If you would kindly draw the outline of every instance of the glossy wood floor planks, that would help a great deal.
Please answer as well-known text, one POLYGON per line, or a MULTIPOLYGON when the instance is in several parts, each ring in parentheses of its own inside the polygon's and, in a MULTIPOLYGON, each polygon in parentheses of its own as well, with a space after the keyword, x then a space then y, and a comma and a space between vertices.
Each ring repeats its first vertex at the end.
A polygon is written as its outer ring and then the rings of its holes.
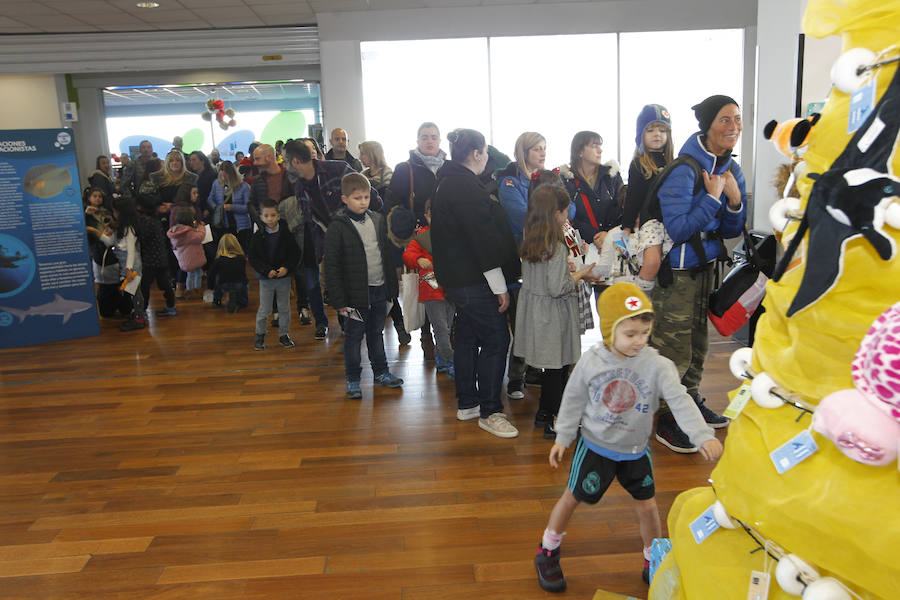
MULTIPOLYGON (((272 329, 265 352, 252 351, 254 312, 230 315, 197 301, 186 301, 175 318, 152 318, 149 330, 121 334, 117 321, 102 320, 102 336, 0 351, 0 599, 84 600, 167 598, 226 600, 283 598, 392 600, 517 599, 546 598, 535 579, 532 558, 550 510, 566 483, 567 469, 551 470, 546 457, 551 444, 531 425, 540 390, 529 387, 525 400, 503 400, 522 435, 512 440, 497 439, 480 430, 475 421, 457 422, 453 383, 423 360, 416 333, 411 346, 400 349, 389 323, 384 337, 392 371, 407 381, 402 391, 374 388, 364 365, 361 400, 345 399, 341 338, 335 326, 325 342, 313 340, 313 327, 291 323, 297 348, 282 349, 272 329)), ((563 546, 563 564, 570 587, 565 597, 590 598, 598 588, 644 598, 648 589, 641 581, 640 537, 630 497, 615 484, 599 505, 577 510, 563 546)), ((679 491, 704 484, 713 467, 696 455, 677 455, 652 442, 658 499, 664 516, 679 491)), ((737 344, 714 337, 703 387, 712 409, 723 410, 726 391, 736 386, 726 362, 737 344)), ((583 338, 585 348, 600 338, 594 331, 583 338)))

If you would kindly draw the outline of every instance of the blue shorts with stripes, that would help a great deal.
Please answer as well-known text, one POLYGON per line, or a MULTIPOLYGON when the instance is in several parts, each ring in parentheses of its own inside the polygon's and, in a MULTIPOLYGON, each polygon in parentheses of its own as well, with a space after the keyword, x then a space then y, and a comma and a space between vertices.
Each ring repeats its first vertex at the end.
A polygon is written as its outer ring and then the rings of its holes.
POLYGON ((654 497, 655 493, 652 465, 648 449, 639 459, 626 461, 615 461, 594 452, 585 445, 582 438, 579 438, 574 454, 568 482, 568 488, 576 499, 587 504, 596 504, 608 489, 614 478, 637 500, 647 500, 654 497))

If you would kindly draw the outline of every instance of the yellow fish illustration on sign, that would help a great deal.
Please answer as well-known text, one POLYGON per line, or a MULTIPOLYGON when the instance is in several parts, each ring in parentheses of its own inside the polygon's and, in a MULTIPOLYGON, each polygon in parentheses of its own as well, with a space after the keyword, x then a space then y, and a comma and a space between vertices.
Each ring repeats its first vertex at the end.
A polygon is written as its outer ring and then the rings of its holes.
POLYGON ((50 198, 59 195, 68 186, 72 185, 72 177, 69 169, 74 163, 58 167, 54 164, 39 165, 31 168, 27 171, 22 183, 24 192, 39 198, 50 198))

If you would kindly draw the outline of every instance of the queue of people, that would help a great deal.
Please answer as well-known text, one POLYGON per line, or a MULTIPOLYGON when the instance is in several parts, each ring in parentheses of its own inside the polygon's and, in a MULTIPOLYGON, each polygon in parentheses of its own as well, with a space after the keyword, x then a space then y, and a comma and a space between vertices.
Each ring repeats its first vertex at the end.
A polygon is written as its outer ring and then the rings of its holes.
POLYGON ((740 236, 746 220, 745 176, 731 155, 743 128, 736 101, 717 94, 693 106, 699 129, 682 144, 678 155, 699 163, 699 171, 675 160, 669 112, 657 103, 643 106, 636 120, 636 146, 626 187, 616 161, 603 161, 603 136, 583 130, 571 139, 569 164, 546 169, 547 139, 533 131, 518 137, 511 161, 489 146, 481 132, 462 128, 448 133, 449 155, 441 149, 442 136, 435 122, 422 123, 408 159, 390 168, 377 141, 359 144, 359 160, 349 152, 347 130, 333 129, 327 154, 309 137, 273 145, 254 143, 239 165, 174 148, 159 162, 147 140, 115 181, 107 157, 99 157, 85 193, 85 214, 102 316, 128 313, 123 330, 141 329, 152 280, 166 297, 158 316, 176 316, 175 293, 183 283, 198 288, 205 268, 210 301, 232 313, 248 306, 246 264, 260 282, 253 348, 266 350, 266 328, 277 326, 280 346, 291 349, 291 287, 301 324, 314 323, 314 339, 325 339, 330 325, 324 304, 333 306, 342 332, 347 398, 361 398, 361 345, 364 338, 376 385, 400 389, 404 381, 389 371, 382 330, 390 315, 402 344, 410 343, 398 297, 401 268, 417 273, 419 296, 427 315, 420 337, 425 357, 454 380, 458 418, 502 439, 520 434, 503 409, 503 391, 512 400, 523 398, 527 368, 535 372, 542 390, 533 423, 553 442, 548 461, 555 468, 577 438, 568 486, 551 513, 534 561, 540 586, 551 593, 566 589, 559 556, 564 531, 578 503, 597 503, 615 477, 633 497, 644 543, 644 579, 651 540, 661 534, 648 442, 658 412, 654 437, 671 450, 716 459, 723 450, 712 431, 729 423, 708 408, 699 390, 708 349, 707 304, 717 261, 724 257, 724 239, 740 236), (592 302, 596 305, 603 342, 581 354, 581 334, 594 326, 592 302))

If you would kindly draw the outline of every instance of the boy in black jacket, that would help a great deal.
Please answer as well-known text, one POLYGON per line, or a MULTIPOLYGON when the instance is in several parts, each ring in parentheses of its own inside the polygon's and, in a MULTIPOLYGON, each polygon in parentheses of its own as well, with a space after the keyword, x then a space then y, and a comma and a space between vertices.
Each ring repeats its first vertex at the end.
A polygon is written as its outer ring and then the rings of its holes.
POLYGON ((265 350, 265 335, 268 318, 272 311, 273 297, 281 309, 279 316, 279 342, 287 349, 295 345, 289 335, 290 323, 290 310, 291 274, 300 261, 300 250, 286 223, 281 221, 277 205, 274 201, 267 199, 261 203, 261 212, 260 217, 264 227, 256 232, 251 239, 249 250, 249 262, 259 278, 260 290, 260 302, 256 321, 254 350, 265 350))
POLYGON ((345 319, 344 340, 345 371, 347 379, 347 394, 349 398, 361 398, 360 380, 361 372, 360 346, 365 337, 376 384, 391 388, 401 387, 404 381, 389 372, 385 355, 383 335, 388 299, 398 297, 398 287, 384 218, 379 214, 368 210, 370 199, 370 184, 366 177, 356 173, 344 175, 341 181, 342 200, 346 207, 336 213, 325 235, 325 280, 329 295, 329 302, 345 319))

